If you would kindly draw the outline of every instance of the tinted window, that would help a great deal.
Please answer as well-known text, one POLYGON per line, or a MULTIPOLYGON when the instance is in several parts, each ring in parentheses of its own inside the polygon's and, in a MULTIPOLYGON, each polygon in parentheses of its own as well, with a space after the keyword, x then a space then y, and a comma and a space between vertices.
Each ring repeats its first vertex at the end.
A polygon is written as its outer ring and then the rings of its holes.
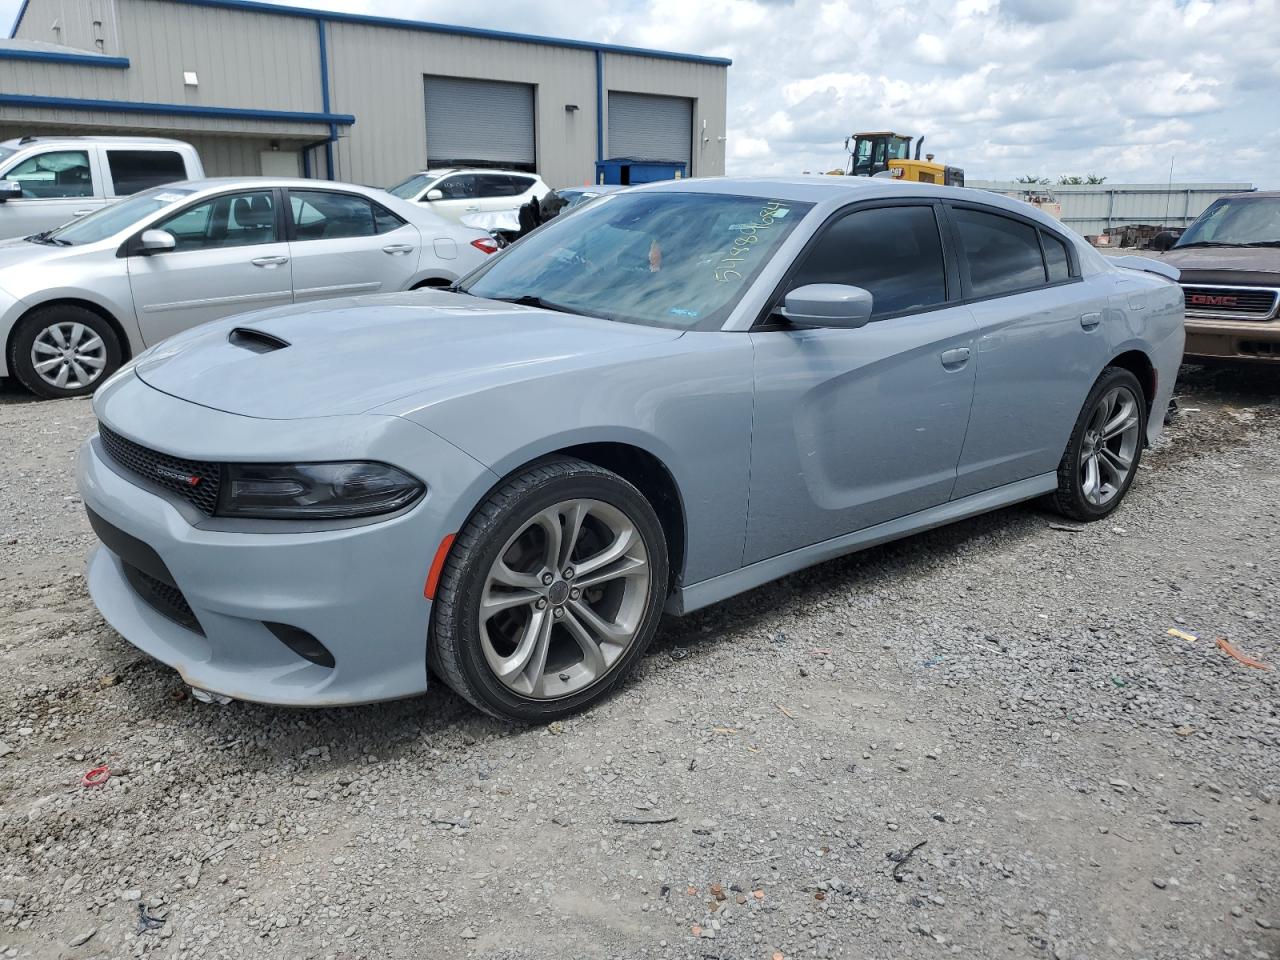
POLYGON ((478 195, 483 198, 518 196, 523 190, 517 183, 516 178, 505 175, 495 174, 484 174, 476 177, 478 184, 478 195))
POLYGON ((1035 228, 1020 221, 969 209, 953 208, 961 245, 967 257, 973 297, 997 296, 1041 285, 1046 282, 1046 272, 1035 228))
POLYGON ((1054 283, 1070 279, 1070 263, 1066 246, 1061 240, 1042 230, 1041 234, 1048 273, 1049 282, 1054 283))
POLYGON ((187 179, 185 167, 181 154, 173 151, 155 150, 107 150, 107 159, 116 196, 122 196, 168 183, 187 179))
POLYGON ((390 212, 361 196, 323 191, 295 191, 290 192, 291 206, 295 227, 295 240, 306 240, 372 236, 397 228, 402 222, 390 212))
POLYGON ((454 175, 447 178, 435 185, 434 189, 439 189, 443 195, 442 199, 448 200, 463 199, 474 199, 477 195, 476 177, 472 175, 454 175))
POLYGON ((22 187, 22 197, 29 199, 42 199, 88 197, 93 195, 92 176, 87 152, 79 150, 41 153, 20 162, 6 174, 6 179, 20 183, 22 187))
POLYGON ((155 228, 166 230, 175 236, 178 251, 184 250, 227 247, 271 243, 277 240, 273 194, 264 190, 239 194, 220 196, 195 205, 155 225, 155 228))
POLYGON ((836 283, 863 287, 874 295, 873 317, 942 304, 946 299, 945 271, 940 237, 934 210, 928 206, 904 206, 865 210, 848 215, 828 228, 805 259, 791 284, 792 288, 815 283, 836 283))

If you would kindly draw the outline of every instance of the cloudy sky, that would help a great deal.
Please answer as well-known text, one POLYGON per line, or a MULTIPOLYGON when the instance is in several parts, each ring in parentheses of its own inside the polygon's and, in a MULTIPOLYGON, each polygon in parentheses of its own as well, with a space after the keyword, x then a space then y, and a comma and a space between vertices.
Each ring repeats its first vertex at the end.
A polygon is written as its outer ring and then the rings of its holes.
MULTIPOLYGON (((1280 187, 1280 0, 726 0, 714 4, 691 0, 504 0, 498 3, 461 3, 442 0, 320 0, 312 6, 730 57, 728 152, 729 173, 818 171, 844 165, 843 137, 858 129, 889 129, 926 136, 926 147, 976 179, 1096 173, 1116 182, 1166 181, 1172 160, 1174 180, 1250 181, 1260 186, 1280 187)), ((0 0, 0 23, 12 21, 20 0, 0 0)))

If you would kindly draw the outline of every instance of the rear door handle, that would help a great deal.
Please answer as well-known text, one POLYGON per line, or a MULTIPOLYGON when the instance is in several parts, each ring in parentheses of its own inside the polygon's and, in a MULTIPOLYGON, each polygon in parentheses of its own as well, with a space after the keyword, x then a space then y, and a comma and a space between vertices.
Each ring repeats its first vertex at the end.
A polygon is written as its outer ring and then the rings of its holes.
POLYGON ((1092 330, 1100 324, 1102 319, 1102 314, 1099 312, 1089 312, 1081 315, 1080 320, 1081 327, 1086 330, 1092 330))
POLYGON ((266 268, 272 268, 287 263, 289 258, 284 256, 268 256, 254 259, 251 261, 253 265, 266 268))
POLYGON ((401 255, 409 253, 413 251, 414 247, 408 244, 393 244, 382 247, 383 252, 392 255, 401 255))
POLYGON ((971 352, 969 347, 959 347, 943 351, 940 357, 943 366, 949 369, 956 369, 964 365, 970 358, 971 352))
POLYGON ((73 217, 78 217, 83 216, 91 212, 91 210, 87 209, 83 210, 73 211, 73 217))
POLYGON ((469 206, 465 208, 467 212, 478 212, 480 208, 477 203, 477 205, 469 206))

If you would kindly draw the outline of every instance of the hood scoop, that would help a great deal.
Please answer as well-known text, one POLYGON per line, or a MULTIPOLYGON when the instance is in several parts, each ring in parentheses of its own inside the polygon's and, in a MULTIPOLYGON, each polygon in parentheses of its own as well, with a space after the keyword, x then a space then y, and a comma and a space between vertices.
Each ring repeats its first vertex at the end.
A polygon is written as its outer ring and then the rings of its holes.
POLYGON ((242 327, 238 327, 231 330, 228 336, 228 341, 231 345, 243 348, 256 353, 269 353, 289 347, 290 343, 278 337, 258 329, 242 327))

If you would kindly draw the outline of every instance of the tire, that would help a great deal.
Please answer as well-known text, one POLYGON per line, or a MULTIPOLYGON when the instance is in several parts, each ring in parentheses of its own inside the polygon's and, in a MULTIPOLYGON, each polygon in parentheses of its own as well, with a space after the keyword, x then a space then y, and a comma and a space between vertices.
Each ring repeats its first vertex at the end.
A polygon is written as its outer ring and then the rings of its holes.
POLYGON ((79 306, 66 304, 37 308, 21 320, 10 343, 8 362, 10 372, 31 392, 46 399, 59 399, 89 395, 119 367, 122 361, 122 349, 119 339, 109 323, 96 313, 79 306), (58 349, 74 348, 73 353, 63 354, 62 361, 43 371, 36 366, 44 358, 51 363, 59 358, 58 349), (63 385, 57 384, 60 374, 64 380, 63 385))
POLYGON ((1078 521, 1091 522, 1105 518, 1118 508, 1137 474, 1144 446, 1147 420, 1147 405, 1141 385, 1134 374, 1123 368, 1107 367, 1094 384, 1081 410, 1058 469, 1058 489, 1051 496, 1052 507, 1065 516, 1078 521), (1108 438, 1099 437, 1099 428, 1109 424, 1125 424, 1108 438))
POLYGON ((434 673, 476 708, 499 718, 529 723, 545 723, 571 714, 606 697, 634 667, 655 634, 669 585, 667 547, 662 527, 649 501, 619 475, 578 459, 558 458, 535 463, 508 478, 475 510, 451 547, 435 595, 427 662, 434 673), (579 530, 567 550, 565 529, 579 530), (612 637, 589 653, 592 639, 612 637), (552 575, 550 556, 560 557, 552 575))

